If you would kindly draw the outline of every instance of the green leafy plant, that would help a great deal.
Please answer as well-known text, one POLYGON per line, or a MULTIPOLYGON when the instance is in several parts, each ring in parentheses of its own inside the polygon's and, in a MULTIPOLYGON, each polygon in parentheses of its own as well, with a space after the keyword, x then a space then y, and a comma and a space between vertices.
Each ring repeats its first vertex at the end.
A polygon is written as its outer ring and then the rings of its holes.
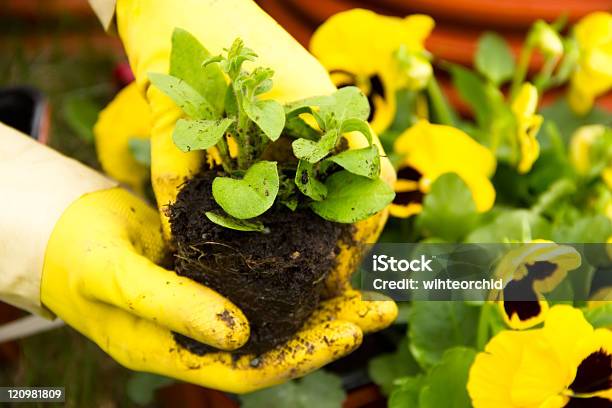
POLYGON ((206 212, 207 219, 222 226, 236 230, 266 232, 265 226, 256 219, 279 202, 291 209, 308 208, 329 221, 352 223, 365 219, 383 209, 393 200, 394 192, 380 177, 380 154, 366 120, 370 111, 368 100, 357 87, 345 87, 330 95, 313 97, 283 105, 276 101, 262 98, 272 87, 273 70, 261 67, 246 71, 242 64, 255 61, 257 54, 238 39, 221 55, 213 56, 188 32, 177 28, 173 33, 170 74, 149 73, 151 83, 173 100, 186 116, 176 123, 173 135, 174 144, 183 152, 213 149, 218 153, 224 174, 215 178, 212 185, 213 197, 223 211, 206 212), (282 138, 291 141, 292 155, 281 162, 264 160, 264 153, 282 138), (348 150, 343 134, 348 132, 360 132, 367 143, 366 147, 348 150))

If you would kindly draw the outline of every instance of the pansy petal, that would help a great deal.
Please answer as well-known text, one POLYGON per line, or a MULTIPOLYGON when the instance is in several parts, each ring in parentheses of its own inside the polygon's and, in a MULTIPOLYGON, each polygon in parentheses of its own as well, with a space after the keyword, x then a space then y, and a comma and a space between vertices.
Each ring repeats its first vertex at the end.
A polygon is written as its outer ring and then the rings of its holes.
POLYGON ((576 349, 579 339, 591 336, 593 332, 593 328, 586 320, 580 310, 567 305, 556 305, 550 309, 547 314, 545 323, 542 331, 542 335, 548 342, 552 351, 556 353, 558 359, 564 363, 568 370, 575 370, 576 366, 576 358, 573 351, 576 349))
POLYGON ((554 351, 550 349, 548 342, 543 338, 535 338, 533 341, 524 347, 520 365, 517 370, 515 375, 511 393, 512 400, 517 407, 538 407, 545 403, 550 403, 550 397, 558 395, 564 391, 569 380, 572 374, 562 360, 558 358, 554 351))
POLYGON ((516 332, 510 331, 503 331, 494 337, 487 345, 484 352, 478 354, 470 370, 467 387, 474 408, 489 408, 493 407, 506 408, 512 408, 516 407, 511 401, 511 391, 518 368, 522 360, 523 349, 537 338, 537 332, 533 331, 516 332))
POLYGON ((579 339, 573 353, 573 366, 577 368, 569 386, 570 389, 576 394, 590 395, 596 393, 599 395, 612 391, 612 331, 605 329, 597 329, 590 335, 579 339))
POLYGON ((612 41, 612 14, 605 12, 594 12, 581 19, 574 27, 575 36, 579 43, 595 47, 606 44, 612 41))

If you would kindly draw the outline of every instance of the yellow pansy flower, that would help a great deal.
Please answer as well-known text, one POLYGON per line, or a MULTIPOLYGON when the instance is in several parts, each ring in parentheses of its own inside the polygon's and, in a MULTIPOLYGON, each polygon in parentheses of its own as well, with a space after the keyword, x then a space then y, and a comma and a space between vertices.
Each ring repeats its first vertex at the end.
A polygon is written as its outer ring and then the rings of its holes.
POLYGON ((612 405, 612 331, 605 329, 594 329, 586 320, 581 311, 566 305, 557 305, 550 309, 543 328, 523 331, 503 331, 495 336, 487 345, 484 351, 478 354, 470 370, 467 387, 474 408, 510 408, 541 407, 550 408, 575 407, 608 407, 612 405))
POLYGON ((495 271, 495 276, 502 279, 504 283, 504 288, 500 293, 492 292, 491 299, 498 301, 500 312, 509 327, 520 330, 532 327, 543 322, 548 311, 548 304, 543 295, 552 291, 566 278, 568 272, 578 268, 581 264, 581 257, 577 250, 571 246, 559 245, 553 242, 544 240, 534 240, 534 241, 512 249, 505 254, 497 265, 495 271))
POLYGON ((572 75, 569 95, 569 104, 574 111, 579 114, 585 114, 592 108, 595 98, 605 93, 612 88, 612 14, 608 12, 594 12, 581 19, 574 27, 574 32, 580 51, 578 66, 572 75))
MULTIPOLYGON (((357 85, 368 96, 372 109, 370 122, 375 132, 379 133, 385 130, 395 117, 396 107, 395 92, 406 84, 406 72, 402 72, 396 60, 396 54, 400 48, 415 55, 424 51, 424 42, 434 26, 434 20, 425 15, 413 15, 402 18, 379 15, 371 11, 362 9, 354 9, 333 15, 315 31, 310 43, 310 51, 328 70, 336 86, 357 85)), ((423 64, 429 62, 415 57, 411 70, 420 77, 429 70, 423 64)))
POLYGON ((603 125, 589 125, 578 128, 571 137, 570 144, 570 160, 573 166, 580 175, 587 176, 597 174, 590 174, 594 171, 599 172, 603 180, 610 189, 612 189, 612 133, 603 125), (594 150, 594 146, 600 142, 602 148, 594 150), (611 140, 604 140, 608 138, 611 140))
POLYGON ((493 205, 495 198, 495 190, 489 178, 494 172, 496 165, 495 159, 490 150, 476 142, 464 132, 454 127, 434 124, 421 120, 401 134, 394 142, 394 151, 403 156, 403 160, 398 170, 395 186, 396 196, 393 203, 389 206, 391 215, 398 217, 405 218, 418 213, 422 210, 422 202, 425 194, 429 192, 431 184, 441 175, 447 173, 455 173, 466 183, 472 194, 478 212, 488 211, 493 205))
POLYGON ((539 143, 536 138, 538 132, 541 126, 543 120, 542 116, 535 114, 537 109, 538 101, 538 93, 536 87, 529 83, 524 83, 511 105, 512 112, 515 116, 517 124, 517 137, 520 153, 520 157, 517 168, 519 173, 523 174, 530 171, 534 162, 536 161, 539 155, 540 149, 539 143))

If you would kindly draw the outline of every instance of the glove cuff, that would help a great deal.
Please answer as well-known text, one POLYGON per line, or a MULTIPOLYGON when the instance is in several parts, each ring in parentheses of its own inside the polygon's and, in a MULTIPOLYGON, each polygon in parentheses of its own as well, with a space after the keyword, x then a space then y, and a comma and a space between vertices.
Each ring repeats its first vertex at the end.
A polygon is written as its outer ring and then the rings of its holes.
POLYGON ((0 123, 0 191, 2 195, 0 202, 0 300, 37 314, 51 315, 40 302, 40 288, 44 256, 48 240, 56 223, 66 208, 73 202, 86 193, 113 187, 117 184, 77 161, 68 158, 36 142, 12 128, 0 123))

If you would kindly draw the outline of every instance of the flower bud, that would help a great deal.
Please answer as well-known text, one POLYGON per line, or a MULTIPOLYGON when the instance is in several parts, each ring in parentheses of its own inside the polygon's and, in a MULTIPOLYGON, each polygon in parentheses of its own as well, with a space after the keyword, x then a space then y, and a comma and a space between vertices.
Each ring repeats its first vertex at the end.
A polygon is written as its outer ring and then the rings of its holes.
POLYGON ((543 52, 547 57, 560 56, 562 55, 564 50, 562 41, 558 33, 548 24, 542 20, 538 20, 534 25, 532 29, 532 39, 534 46, 543 52))

